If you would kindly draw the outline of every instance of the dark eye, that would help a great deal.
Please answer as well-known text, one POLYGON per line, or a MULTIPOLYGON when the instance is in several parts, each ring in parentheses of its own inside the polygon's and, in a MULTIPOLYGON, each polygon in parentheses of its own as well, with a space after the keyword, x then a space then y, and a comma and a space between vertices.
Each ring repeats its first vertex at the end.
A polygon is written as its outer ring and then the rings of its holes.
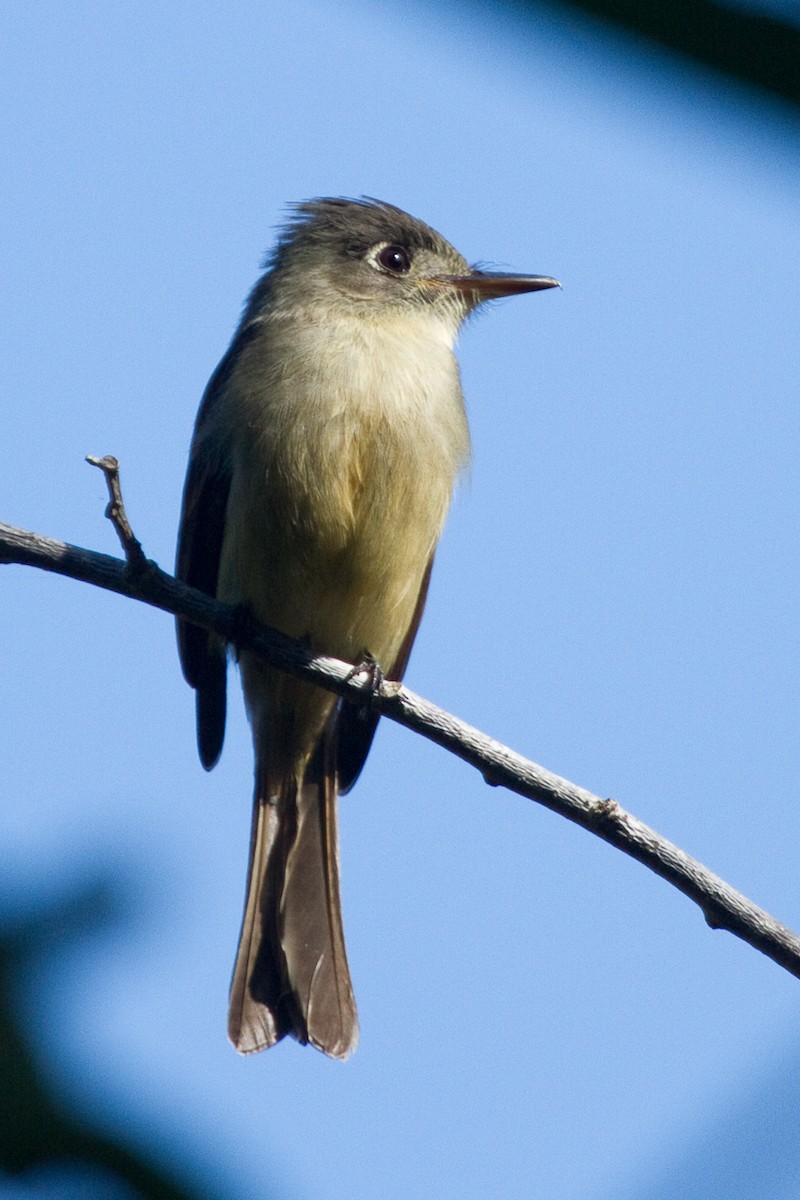
POLYGON ((410 256, 406 249, 397 245, 390 245, 382 248, 377 256, 377 263, 386 270, 394 274, 404 274, 409 271, 411 264, 410 256))

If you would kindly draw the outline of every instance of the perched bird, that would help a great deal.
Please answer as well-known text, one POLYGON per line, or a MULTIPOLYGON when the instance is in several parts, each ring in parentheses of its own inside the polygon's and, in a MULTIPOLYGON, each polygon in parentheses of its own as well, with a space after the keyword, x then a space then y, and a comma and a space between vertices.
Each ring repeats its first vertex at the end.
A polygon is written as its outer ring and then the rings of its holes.
MULTIPOLYGON (((478 271, 434 230, 395 207, 375 200, 320 199, 298 204, 251 294, 231 345, 209 381, 197 417, 183 499, 177 558, 178 577, 222 601, 247 605, 259 620, 323 652, 355 664, 373 660, 393 679, 402 679, 425 602, 434 554, 458 474, 469 456, 469 435, 453 345, 462 322, 484 300, 556 286, 553 278, 478 271)), ((368 753, 378 717, 271 668, 244 651, 239 663, 255 749, 255 793, 246 904, 230 994, 229 1036, 240 1053, 257 1052, 289 1034, 335 1058, 344 1058, 357 1046, 358 1025, 340 914, 337 796, 353 787, 368 753)), ((222 751, 226 705, 226 645, 200 628, 179 620, 178 639, 184 675, 196 692, 198 744, 202 765, 211 769, 222 751)))

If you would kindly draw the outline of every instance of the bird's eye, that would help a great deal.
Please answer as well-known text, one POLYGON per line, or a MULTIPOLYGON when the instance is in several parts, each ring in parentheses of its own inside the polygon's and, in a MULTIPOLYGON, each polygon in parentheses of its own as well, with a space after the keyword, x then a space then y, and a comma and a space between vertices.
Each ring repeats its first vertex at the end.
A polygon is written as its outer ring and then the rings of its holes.
POLYGON ((406 249, 397 245, 389 245, 383 247, 376 256, 377 263, 384 269, 392 274, 401 275, 409 271, 411 264, 410 256, 406 249))

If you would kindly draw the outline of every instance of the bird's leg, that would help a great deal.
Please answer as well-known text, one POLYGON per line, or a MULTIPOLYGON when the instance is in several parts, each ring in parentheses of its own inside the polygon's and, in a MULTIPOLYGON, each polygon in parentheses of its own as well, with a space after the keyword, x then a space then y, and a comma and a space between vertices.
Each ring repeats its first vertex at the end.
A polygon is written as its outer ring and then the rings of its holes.
POLYGON ((360 661, 353 665, 346 677, 347 681, 352 681, 362 676, 366 677, 367 687, 361 697, 354 701, 360 716, 365 719, 371 714, 373 703, 380 693, 380 692, 386 678, 379 662, 369 651, 365 650, 360 661))

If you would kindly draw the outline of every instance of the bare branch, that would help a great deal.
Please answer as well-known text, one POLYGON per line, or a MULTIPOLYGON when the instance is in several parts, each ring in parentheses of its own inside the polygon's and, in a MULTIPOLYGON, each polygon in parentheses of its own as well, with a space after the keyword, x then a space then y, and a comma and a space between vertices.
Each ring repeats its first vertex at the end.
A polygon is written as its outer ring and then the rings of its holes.
POLYGON ((104 513, 112 523, 119 538, 128 564, 133 567, 143 567, 146 561, 141 545, 135 536, 129 523, 121 491, 118 460, 113 455, 107 455, 102 458, 86 455, 86 461, 102 470, 104 474, 109 492, 109 503, 104 513))
POLYGON ((281 633, 261 625, 245 610, 224 604, 180 582, 143 557, 141 549, 126 562, 0 523, 0 563, 16 563, 51 571, 142 601, 213 631, 241 651, 247 648, 275 667, 354 701, 371 703, 384 716, 428 738, 477 768, 491 786, 502 786, 539 803, 589 831, 644 864, 698 904, 711 928, 727 929, 800 979, 800 938, 697 861, 609 799, 603 799, 532 762, 393 681, 383 681, 374 687, 366 672, 353 672, 353 665, 324 655, 317 655, 281 633))

